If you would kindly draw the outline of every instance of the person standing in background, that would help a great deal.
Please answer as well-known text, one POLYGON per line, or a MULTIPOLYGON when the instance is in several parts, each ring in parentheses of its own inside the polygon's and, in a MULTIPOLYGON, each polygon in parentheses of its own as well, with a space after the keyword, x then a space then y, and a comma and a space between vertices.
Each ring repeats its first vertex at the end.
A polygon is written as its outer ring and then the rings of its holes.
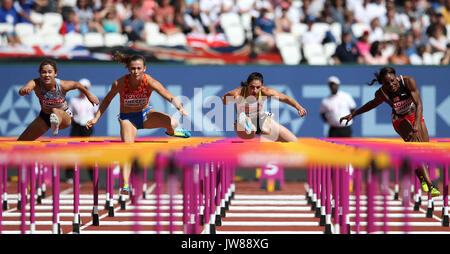
POLYGON ((324 98, 321 103, 320 110, 321 116, 324 121, 330 126, 328 136, 331 137, 352 137, 351 121, 346 125, 340 122, 340 118, 354 112, 356 105, 355 101, 351 95, 343 91, 339 91, 340 81, 338 77, 334 76, 330 76, 328 79, 328 83, 331 93, 328 97, 324 98))
MULTIPOLYGON (((73 117, 71 125, 70 136, 73 137, 88 137, 93 136, 94 128, 86 128, 86 124, 90 119, 94 118, 95 114, 98 109, 98 105, 94 106, 89 101, 84 93, 80 93, 78 97, 70 99, 69 104, 69 109, 73 112, 73 117)), ((91 85, 90 80, 84 78, 78 81, 90 92, 91 85)), ((73 181, 73 169, 69 169, 65 173, 67 183, 73 181)), ((93 170, 89 169, 89 176, 92 181, 93 179, 93 170)))

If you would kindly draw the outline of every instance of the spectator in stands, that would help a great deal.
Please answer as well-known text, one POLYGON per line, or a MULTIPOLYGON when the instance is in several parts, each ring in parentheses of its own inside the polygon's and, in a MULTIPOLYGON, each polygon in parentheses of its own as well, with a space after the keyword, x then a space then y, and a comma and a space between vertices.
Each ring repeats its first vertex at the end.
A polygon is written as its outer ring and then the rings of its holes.
POLYGON ((358 40, 356 43, 356 44, 358 51, 363 58, 364 58, 366 54, 369 54, 370 49, 371 45, 369 41, 369 30, 365 30, 363 33, 363 34, 358 40))
POLYGON ((431 56, 427 51, 426 47, 424 44, 417 46, 417 54, 414 54, 410 56, 410 61, 412 65, 430 65, 432 64, 432 60, 431 56))
POLYGON ((85 34, 90 31, 89 30, 89 24, 94 18, 94 13, 89 0, 77 0, 77 5, 73 8, 77 15, 79 24, 79 30, 81 34, 85 34))
POLYGON ((332 57, 335 63, 335 64, 348 63, 363 63, 363 60, 359 53, 355 43, 353 42, 352 41, 352 34, 348 31, 344 31, 342 34, 342 43, 337 47, 335 52, 332 57))
POLYGON ((443 52, 445 53, 447 49, 447 44, 448 42, 446 37, 443 33, 442 27, 440 26, 434 26, 428 41, 429 41, 429 44, 431 47, 432 52, 443 52))
POLYGON ((28 0, 19 0, 14 2, 13 6, 16 11, 19 15, 19 19, 18 22, 21 23, 30 23, 36 25, 38 24, 34 22, 33 21, 30 16, 32 11, 35 6, 36 5, 34 1, 28 0))
POLYGON ((170 0, 159 0, 158 3, 157 7, 155 9, 155 13, 154 15, 155 21, 159 26, 161 28, 166 25, 168 21, 172 20, 173 22, 175 14, 175 10, 174 6, 170 5, 170 0))
MULTIPOLYGON (((446 24, 450 25, 450 0, 446 0, 445 3, 445 5, 441 7, 441 11, 446 24)), ((450 32, 449 30, 448 32, 450 32)))
POLYGON ((312 0, 303 0, 302 3, 303 3, 300 9, 300 22, 305 23, 306 23, 306 20, 307 16, 312 15, 314 15, 311 10, 311 4, 312 0))
POLYGON ((370 53, 365 55, 364 58, 364 63, 368 64, 369 65, 385 65, 389 63, 388 57, 384 51, 385 47, 385 43, 383 42, 376 41, 371 44, 370 53))
POLYGON ((370 44, 371 43, 375 41, 380 41, 384 39, 384 34, 383 29, 380 25, 380 22, 378 17, 374 18, 373 18, 370 23, 369 36, 368 40, 370 44))
POLYGON ((61 13, 61 7, 59 4, 60 0, 34 0, 34 1, 36 4, 35 10, 40 13, 43 14, 50 12, 57 12, 61 13))
POLYGON ((125 20, 132 16, 132 8, 133 4, 132 4, 131 0, 117 0, 116 4, 115 5, 116 11, 121 23, 125 20))
POLYGON ((290 5, 288 2, 284 1, 282 2, 281 3, 281 10, 282 12, 280 17, 276 18, 275 19, 275 27, 276 25, 275 33, 283 33, 281 32, 290 33, 291 31, 292 23, 288 16, 287 15, 290 5))
POLYGON ((145 23, 146 22, 153 22, 154 18, 155 10, 157 9, 158 5, 159 4, 155 1, 157 0, 143 0, 141 1, 142 7, 142 17, 145 23))
POLYGON ((286 16, 290 19, 291 23, 292 24, 296 24, 300 22, 300 9, 299 7, 292 4, 293 0, 284 0, 277 4, 272 4, 275 8, 274 12, 275 18, 279 18, 282 16, 283 8, 287 7, 287 11, 286 16))
POLYGON ((63 21, 63 23, 60 30, 60 34, 64 35, 68 33, 74 32, 79 33, 78 20, 78 18, 76 12, 73 10, 69 10, 67 14, 67 19, 63 21))
MULTIPOLYGON (((11 0, 3 0, 2 3, 0 10, 0 23, 7 23, 13 26, 19 22, 19 15, 13 7, 13 1, 11 0)), ((20 38, 17 35, 14 30, 14 26, 10 31, 6 31, 2 33, 2 35, 6 35, 8 42, 8 43, 15 44, 20 44, 21 42, 20 38)))
POLYGON ((362 5, 356 5, 354 11, 354 16, 357 23, 363 23, 369 25, 371 19, 378 16, 373 15, 375 14, 370 12, 374 9, 371 9, 370 6, 371 0, 363 0, 362 5))
POLYGON ((410 57, 412 56, 410 55, 417 54, 417 47, 414 43, 414 38, 411 32, 407 32, 404 38, 405 42, 405 52, 409 58, 410 57))
POLYGON ((402 12, 398 12, 396 9, 395 3, 394 0, 387 0, 386 3, 386 10, 388 11, 393 10, 394 14, 394 19, 397 24, 402 27, 402 31, 405 32, 411 29, 411 24, 409 16, 404 11, 402 12))
POLYGON ((352 42, 356 43, 357 38, 355 36, 352 30, 352 26, 355 22, 354 17, 354 15, 352 11, 347 10, 344 14, 344 23, 341 28, 342 34, 344 34, 344 32, 352 34, 351 35, 352 42))
POLYGON ((145 25, 145 24, 142 18, 140 17, 141 13, 141 6, 139 5, 133 5, 132 8, 132 16, 124 21, 123 21, 122 25, 122 29, 127 36, 129 41, 145 41, 146 39, 146 34, 144 29, 145 25))
POLYGON ((449 65, 450 63, 450 42, 447 46, 446 52, 442 59, 441 60, 441 64, 444 65, 449 65))
POLYGON ((184 20, 189 29, 188 30, 187 32, 190 33, 203 34, 207 34, 210 32, 210 28, 204 23, 202 19, 203 15, 200 15, 200 10, 198 1, 196 1, 192 3, 191 7, 188 12, 184 14, 184 20))
POLYGON ((89 23, 89 32, 94 32, 104 34, 105 32, 103 28, 103 21, 104 15, 102 10, 94 10, 93 21, 92 19, 89 23))
MULTIPOLYGON (((218 28, 220 23, 219 19, 219 15, 221 8, 221 4, 220 0, 199 0, 199 5, 201 12, 202 19, 206 26, 208 26, 210 30, 210 33, 215 34, 217 29, 218 28)), ((238 3, 241 2, 240 0, 238 3)))
POLYGON ((342 25, 345 23, 344 16, 345 10, 346 12, 345 4, 344 0, 331 0, 331 4, 330 8, 331 14, 334 20, 342 25))
POLYGON ((386 7, 385 0, 376 0, 368 4, 369 14, 371 15, 369 21, 369 23, 372 18, 376 17, 380 18, 380 21, 382 25, 384 24, 383 19, 386 15, 387 12, 386 7))
POLYGON ((312 44, 321 44, 323 39, 321 35, 317 32, 313 30, 312 29, 313 24, 316 22, 316 18, 313 16, 307 16, 306 20, 305 20, 308 27, 307 31, 304 32, 301 36, 301 45, 312 44))
POLYGON ((408 56, 406 53, 405 49, 406 41, 406 37, 402 37, 400 40, 394 41, 394 43, 395 49, 393 54, 388 58, 389 62, 389 64, 400 65, 405 65, 410 64, 410 61, 408 56))
POLYGON ((395 9, 391 9, 387 11, 387 22, 385 26, 383 28, 384 35, 391 39, 395 39, 393 40, 399 39, 399 35, 404 33, 405 32, 401 24, 399 23, 395 20, 395 16, 396 12, 395 9))
POLYGON ((105 32, 106 33, 117 33, 121 34, 122 33, 122 29, 121 25, 120 20, 117 15, 117 11, 114 9, 110 9, 106 14, 105 18, 102 21, 102 25, 105 32))
POLYGON ((255 19, 254 37, 255 39, 255 49, 265 52, 270 52, 274 50, 276 45, 275 44, 274 34, 275 24, 274 20, 266 15, 268 10, 264 8, 260 10, 260 16, 255 19))
POLYGON ((326 0, 324 4, 323 8, 320 12, 320 14, 318 18, 318 22, 327 23, 327 24, 331 24, 335 22, 331 8, 331 4, 329 0, 326 0))

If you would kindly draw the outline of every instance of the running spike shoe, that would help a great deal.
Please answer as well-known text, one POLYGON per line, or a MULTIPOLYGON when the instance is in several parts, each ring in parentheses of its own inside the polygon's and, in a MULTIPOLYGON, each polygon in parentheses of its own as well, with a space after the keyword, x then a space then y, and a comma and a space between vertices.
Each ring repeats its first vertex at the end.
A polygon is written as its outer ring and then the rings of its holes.
POLYGON ((56 136, 58 134, 59 126, 59 121, 57 116, 55 115, 57 114, 51 113, 49 119, 50 117, 50 122, 52 131, 52 135, 56 136))
POLYGON ((239 124, 245 128, 245 132, 250 135, 252 133, 252 129, 248 119, 244 112, 241 112, 239 116, 239 124))
POLYGON ((431 196, 433 197, 437 197, 440 196, 440 192, 439 191, 436 187, 432 185, 430 188, 431 192, 431 196))
POLYGON ((178 128, 174 130, 174 134, 172 135, 171 135, 166 132, 167 135, 175 137, 187 138, 191 137, 191 136, 190 132, 181 128, 178 128))
POLYGON ((423 177, 424 176, 419 176, 420 183, 422 191, 425 192, 429 192, 429 190, 428 186, 423 177))

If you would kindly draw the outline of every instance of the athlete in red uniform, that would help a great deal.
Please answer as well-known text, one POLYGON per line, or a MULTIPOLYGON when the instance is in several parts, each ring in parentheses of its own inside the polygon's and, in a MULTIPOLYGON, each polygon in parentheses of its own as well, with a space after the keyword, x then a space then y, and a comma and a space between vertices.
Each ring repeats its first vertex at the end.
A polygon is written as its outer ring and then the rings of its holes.
MULTIPOLYGON (((133 55, 129 56, 116 52, 113 57, 119 62, 125 64, 130 73, 114 81, 110 90, 101 103, 95 117, 87 122, 86 127, 89 128, 96 124, 100 117, 106 110, 110 103, 118 92, 120 95, 120 113, 119 117, 121 138, 123 142, 134 143, 138 129, 142 129, 165 128, 168 135, 188 138, 191 134, 187 131, 182 129, 176 129, 179 123, 175 118, 168 114, 151 109, 149 101, 152 92, 155 91, 165 99, 173 104, 178 110, 182 116, 188 115, 181 102, 158 81, 154 79, 149 75, 145 74, 146 68, 146 62, 144 57, 139 55, 133 55)), ((128 163, 123 166, 122 174, 124 186, 120 193, 124 195, 129 195, 129 179, 131 172, 131 164, 128 163)))
MULTIPOLYGON (((415 81, 413 77, 400 75, 397 78, 395 69, 390 67, 384 67, 377 73, 375 73, 375 77, 369 85, 372 85, 377 82, 383 85, 375 92, 375 98, 356 110, 355 112, 341 118, 340 121, 346 120, 348 122, 356 116, 364 113, 372 109, 385 102, 392 107, 392 123, 395 130, 403 139, 406 142, 429 142, 429 137, 426 125, 422 114, 423 110, 423 106, 420 94, 415 81)), ((427 166, 423 164, 414 171, 420 180, 422 189, 425 192, 431 191, 433 197, 441 195, 438 189, 433 184, 428 174, 427 166)))

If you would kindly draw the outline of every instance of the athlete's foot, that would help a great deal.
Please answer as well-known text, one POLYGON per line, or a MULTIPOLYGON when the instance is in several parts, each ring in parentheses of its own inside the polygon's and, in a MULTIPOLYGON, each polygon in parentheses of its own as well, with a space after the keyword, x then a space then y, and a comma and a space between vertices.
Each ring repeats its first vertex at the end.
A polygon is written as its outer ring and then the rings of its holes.
POLYGON ((56 136, 58 134, 59 126, 59 121, 57 116, 55 116, 57 115, 53 113, 51 114, 50 115, 50 120, 52 132, 52 135, 56 136))
POLYGON ((178 128, 174 130, 173 134, 169 134, 166 130, 166 134, 170 136, 176 137, 189 138, 191 136, 190 132, 181 128, 178 128))
POLYGON ((438 189, 433 185, 431 185, 430 189, 431 193, 430 191, 432 197, 435 197, 440 196, 440 193, 438 189))
POLYGON ((124 195, 128 196, 130 191, 130 189, 128 185, 127 187, 123 187, 120 191, 120 194, 123 195, 124 195))

